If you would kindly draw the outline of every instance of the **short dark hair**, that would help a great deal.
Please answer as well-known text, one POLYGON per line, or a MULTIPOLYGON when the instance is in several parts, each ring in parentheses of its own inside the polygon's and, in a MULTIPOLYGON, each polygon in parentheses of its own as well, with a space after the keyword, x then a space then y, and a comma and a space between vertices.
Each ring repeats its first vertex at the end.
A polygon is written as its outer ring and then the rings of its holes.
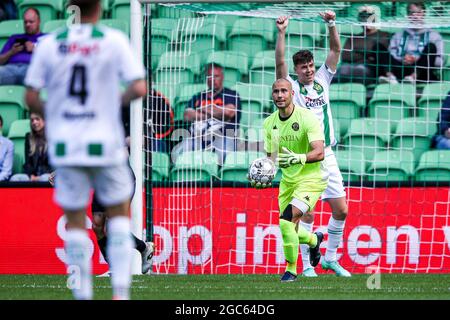
POLYGON ((308 62, 314 61, 314 57, 311 51, 307 50, 301 50, 296 53, 292 57, 294 65, 295 66, 299 64, 310 63, 308 62))
POLYGON ((24 11, 23 16, 29 11, 34 11, 37 16, 38 16, 38 17, 40 21, 40 14, 39 10, 33 7, 30 7, 28 8, 24 11))
POLYGON ((97 7, 97 6, 100 2, 100 0, 70 0, 69 5, 74 5, 79 7, 82 15, 90 15, 94 13, 97 7))
POLYGON ((408 15, 410 13, 410 9, 412 5, 414 5, 421 8, 421 9, 425 11, 426 10, 426 6, 424 2, 411 2, 409 3, 408 3, 407 7, 407 11, 408 15))

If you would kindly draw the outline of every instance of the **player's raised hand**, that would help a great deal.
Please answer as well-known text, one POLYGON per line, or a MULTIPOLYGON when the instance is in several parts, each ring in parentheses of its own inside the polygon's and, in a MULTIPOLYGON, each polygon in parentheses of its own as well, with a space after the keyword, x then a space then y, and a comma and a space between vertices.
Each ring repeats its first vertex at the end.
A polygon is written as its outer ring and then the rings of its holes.
POLYGON ((285 31, 287 29, 289 21, 289 17, 287 16, 280 16, 276 21, 276 26, 279 32, 281 31, 285 31))
POLYGON ((321 12, 318 14, 323 18, 325 22, 334 21, 336 18, 336 13, 328 10, 329 11, 321 12))

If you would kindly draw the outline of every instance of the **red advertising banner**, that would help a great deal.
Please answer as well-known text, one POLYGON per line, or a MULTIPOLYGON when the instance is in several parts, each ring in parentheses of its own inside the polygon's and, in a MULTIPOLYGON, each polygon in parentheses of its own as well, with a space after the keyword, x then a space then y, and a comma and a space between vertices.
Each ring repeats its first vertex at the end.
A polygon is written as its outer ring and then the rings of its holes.
MULTIPOLYGON (((278 226, 277 189, 259 190, 248 188, 184 188, 153 188, 153 204, 154 232, 157 249, 154 259, 154 271, 162 273, 281 273, 285 266, 281 237, 278 226)), ((450 272, 450 191, 448 187, 436 188, 348 188, 349 210, 342 246, 338 250, 339 262, 353 273, 363 273, 373 267, 383 272, 450 272)), ((2 188, 0 192, 2 207, 0 211, 0 274, 65 274, 63 238, 65 234, 65 220, 60 209, 52 202, 53 189, 2 188)), ((319 202, 316 207, 315 229, 325 232, 330 214, 328 205, 319 202)), ((95 237, 91 230, 93 267, 96 274, 105 272, 107 267, 97 248, 95 237)), ((324 241, 322 252, 327 245, 324 241)), ((90 229, 90 220, 86 225, 90 229)))

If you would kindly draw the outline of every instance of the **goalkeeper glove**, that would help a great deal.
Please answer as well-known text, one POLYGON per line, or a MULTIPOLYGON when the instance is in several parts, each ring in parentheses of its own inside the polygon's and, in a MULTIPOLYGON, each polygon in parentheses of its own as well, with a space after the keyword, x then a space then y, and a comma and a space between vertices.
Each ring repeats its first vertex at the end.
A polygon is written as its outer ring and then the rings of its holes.
POLYGON ((264 183, 260 182, 258 182, 255 180, 251 178, 250 178, 249 174, 247 174, 247 178, 250 182, 251 186, 256 188, 257 189, 263 189, 271 186, 271 182, 264 183))
POLYGON ((297 164, 304 165, 306 162, 306 154, 297 154, 291 151, 285 147, 282 147, 282 152, 278 154, 276 161, 279 167, 284 168, 290 167, 292 165, 297 164))

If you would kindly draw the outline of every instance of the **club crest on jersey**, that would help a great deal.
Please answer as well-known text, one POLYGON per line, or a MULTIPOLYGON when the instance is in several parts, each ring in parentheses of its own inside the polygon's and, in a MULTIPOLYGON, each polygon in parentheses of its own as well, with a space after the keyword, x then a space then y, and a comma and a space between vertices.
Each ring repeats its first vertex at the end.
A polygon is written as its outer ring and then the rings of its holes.
POLYGON ((318 82, 314 81, 313 89, 317 92, 318 95, 321 95, 323 91, 323 88, 318 82))
POLYGON ((299 124, 296 122, 295 121, 292 125, 292 129, 295 131, 298 131, 299 129, 299 124))

